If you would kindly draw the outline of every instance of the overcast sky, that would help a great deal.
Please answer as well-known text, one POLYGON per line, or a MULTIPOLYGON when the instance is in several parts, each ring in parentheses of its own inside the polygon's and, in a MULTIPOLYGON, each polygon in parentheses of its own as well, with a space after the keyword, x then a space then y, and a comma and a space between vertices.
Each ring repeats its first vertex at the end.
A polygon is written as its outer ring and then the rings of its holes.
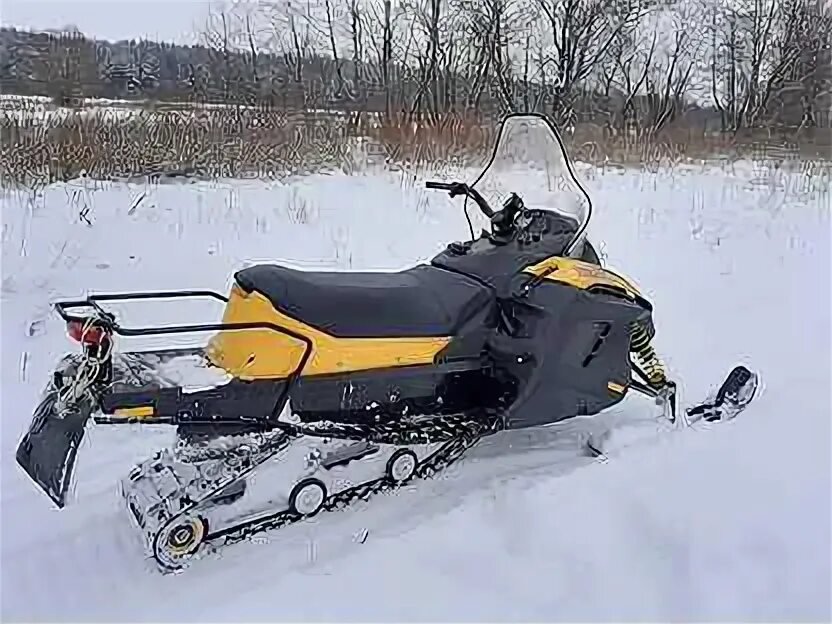
POLYGON ((69 24, 74 24, 86 35, 110 40, 147 38, 156 40, 195 43, 194 31, 204 27, 212 0, 0 0, 0 21, 2 25, 38 30, 62 28, 69 24))

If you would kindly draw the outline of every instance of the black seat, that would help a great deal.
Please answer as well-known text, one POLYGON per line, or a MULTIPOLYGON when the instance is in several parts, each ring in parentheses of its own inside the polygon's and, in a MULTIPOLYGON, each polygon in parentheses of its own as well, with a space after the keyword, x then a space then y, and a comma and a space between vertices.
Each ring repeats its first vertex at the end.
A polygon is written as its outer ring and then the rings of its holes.
POLYGON ((305 272, 277 265, 257 265, 237 272, 235 278, 239 286, 248 292, 258 292, 267 298, 280 311, 330 334, 341 337, 403 337, 455 335, 463 324, 492 301, 490 290, 476 281, 463 275, 424 264, 401 272, 305 272))

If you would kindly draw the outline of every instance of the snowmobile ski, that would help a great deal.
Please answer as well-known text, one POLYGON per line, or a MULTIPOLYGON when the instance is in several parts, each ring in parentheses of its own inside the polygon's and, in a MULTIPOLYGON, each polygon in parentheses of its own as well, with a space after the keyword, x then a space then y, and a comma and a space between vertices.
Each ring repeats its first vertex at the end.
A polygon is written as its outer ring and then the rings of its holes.
MULTIPOLYGON (((759 376, 744 366, 740 365, 731 370, 713 397, 703 402, 687 408, 685 412, 685 417, 677 420, 674 414, 667 418, 669 425, 675 425, 674 431, 684 430, 693 426, 700 421, 711 423, 724 422, 735 418, 746 409, 756 395, 759 387, 759 376)), ((609 460, 609 438, 609 434, 589 436, 585 443, 587 454, 603 461, 609 460)))

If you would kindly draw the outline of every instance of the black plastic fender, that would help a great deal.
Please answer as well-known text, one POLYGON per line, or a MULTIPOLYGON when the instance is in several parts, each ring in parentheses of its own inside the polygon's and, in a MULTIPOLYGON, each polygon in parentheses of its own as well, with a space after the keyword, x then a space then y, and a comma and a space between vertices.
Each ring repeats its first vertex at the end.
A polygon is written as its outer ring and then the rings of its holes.
POLYGON ((60 508, 64 508, 79 446, 83 438, 86 425, 92 413, 92 406, 89 398, 84 397, 59 413, 57 406, 58 392, 54 388, 46 391, 35 411, 29 429, 19 444, 16 454, 16 461, 26 473, 49 497, 60 508))

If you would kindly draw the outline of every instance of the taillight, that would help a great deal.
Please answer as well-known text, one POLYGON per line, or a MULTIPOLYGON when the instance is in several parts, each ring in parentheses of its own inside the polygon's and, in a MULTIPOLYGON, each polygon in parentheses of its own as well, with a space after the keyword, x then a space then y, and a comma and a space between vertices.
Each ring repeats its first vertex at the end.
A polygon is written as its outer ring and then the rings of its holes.
POLYGON ((88 324, 78 321, 70 321, 67 326, 68 334, 72 339, 82 344, 89 345, 101 345, 107 340, 108 336, 107 332, 102 327, 92 324, 88 324))

